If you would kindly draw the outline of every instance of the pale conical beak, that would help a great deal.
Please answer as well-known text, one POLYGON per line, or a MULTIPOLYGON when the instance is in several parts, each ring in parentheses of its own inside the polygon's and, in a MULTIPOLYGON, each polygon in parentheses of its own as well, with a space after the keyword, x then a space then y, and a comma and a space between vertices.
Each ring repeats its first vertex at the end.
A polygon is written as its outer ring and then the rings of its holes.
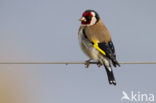
POLYGON ((86 18, 85 17, 81 17, 79 20, 80 21, 86 21, 86 18))

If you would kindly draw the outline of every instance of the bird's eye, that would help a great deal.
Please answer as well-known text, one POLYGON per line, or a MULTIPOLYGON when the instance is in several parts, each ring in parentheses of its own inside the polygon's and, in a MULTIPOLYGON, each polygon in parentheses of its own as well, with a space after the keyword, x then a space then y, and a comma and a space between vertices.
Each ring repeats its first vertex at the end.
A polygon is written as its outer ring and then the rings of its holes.
POLYGON ((83 16, 89 19, 93 18, 92 17, 92 14, 89 12, 85 12, 84 11, 83 16))
POLYGON ((88 18, 89 19, 91 19, 93 17, 89 15, 88 18))

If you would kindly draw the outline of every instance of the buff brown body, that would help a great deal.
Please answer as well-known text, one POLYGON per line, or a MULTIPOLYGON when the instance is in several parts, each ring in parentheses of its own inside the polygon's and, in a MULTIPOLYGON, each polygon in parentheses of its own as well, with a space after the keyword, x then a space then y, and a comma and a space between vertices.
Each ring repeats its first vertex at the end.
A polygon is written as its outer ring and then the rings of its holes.
POLYGON ((105 43, 107 43, 112 40, 111 39, 110 33, 104 24, 103 25, 101 18, 96 24, 91 26, 87 26, 85 30, 87 36, 90 41, 107 42, 105 43))

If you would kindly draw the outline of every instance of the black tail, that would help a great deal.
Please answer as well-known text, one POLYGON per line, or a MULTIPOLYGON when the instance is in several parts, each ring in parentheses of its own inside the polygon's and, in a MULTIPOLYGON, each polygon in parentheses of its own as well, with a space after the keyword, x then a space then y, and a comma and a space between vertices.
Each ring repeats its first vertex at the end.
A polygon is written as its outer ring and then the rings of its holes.
POLYGON ((110 65, 109 67, 108 67, 104 65, 104 67, 105 67, 108 78, 109 84, 117 85, 116 84, 115 78, 113 72, 113 71, 110 65))

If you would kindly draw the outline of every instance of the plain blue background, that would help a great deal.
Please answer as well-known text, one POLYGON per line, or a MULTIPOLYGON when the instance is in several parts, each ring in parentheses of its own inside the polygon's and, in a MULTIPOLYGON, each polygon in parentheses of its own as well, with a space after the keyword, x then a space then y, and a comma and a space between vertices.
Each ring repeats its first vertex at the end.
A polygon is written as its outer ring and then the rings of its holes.
MULTIPOLYGON (((113 41, 115 45, 118 61, 156 61, 156 40, 155 42, 156 34, 156 0, 79 0, 75 1, 71 0, 61 1, 63 0, 0 0, 0 62, 23 62, 27 61, 32 62, 70 61, 84 61, 88 59, 88 57, 84 55, 79 46, 78 39, 78 29, 81 23, 77 20, 81 17, 82 12, 88 9, 92 9, 96 10, 111 33, 113 41)), ((8 65, 0 64, 0 103, 102 103, 106 102, 111 103, 121 103, 120 99, 122 95, 123 90, 128 93, 132 91, 144 93, 151 93, 156 94, 156 65, 123 65, 119 68, 113 68, 117 83, 117 86, 113 86, 109 85, 105 71, 103 68, 99 68, 95 65, 91 65, 88 70, 82 65, 38 65, 33 64, 27 65, 8 65)))

